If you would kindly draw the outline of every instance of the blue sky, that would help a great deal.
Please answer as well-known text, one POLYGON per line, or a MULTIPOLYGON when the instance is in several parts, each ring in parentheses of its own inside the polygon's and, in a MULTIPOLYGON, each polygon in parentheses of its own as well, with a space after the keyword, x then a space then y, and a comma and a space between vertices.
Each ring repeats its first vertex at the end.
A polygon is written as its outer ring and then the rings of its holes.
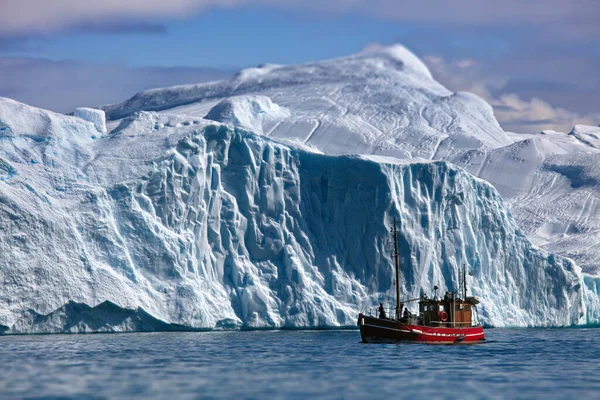
POLYGON ((100 63, 123 62, 132 67, 151 66, 208 66, 241 67, 267 62, 291 64, 324 59, 355 53, 372 43, 391 44, 400 42, 410 47, 417 53, 493 58, 510 51, 513 42, 519 39, 519 33, 503 32, 471 35, 456 28, 420 23, 389 20, 352 13, 340 15, 322 15, 312 12, 275 9, 264 6, 245 6, 231 10, 211 10, 189 19, 179 20, 170 18, 160 22, 144 23, 138 22, 100 25, 92 28, 81 27, 38 37, 15 37, 23 43, 3 53, 12 56, 29 56, 36 54, 55 61, 66 59, 100 63))
POLYGON ((499 120, 509 130, 534 130, 545 127, 565 129, 574 123, 600 123, 600 29, 597 23, 600 7, 593 1, 577 0, 572 4, 557 0, 506 1, 504 5, 484 0, 457 0, 449 6, 440 0, 422 2, 381 0, 282 1, 262 0, 172 0, 168 2, 146 0, 142 8, 126 2, 111 0, 95 4, 63 0, 51 2, 36 0, 0 0, 0 79, 0 95, 59 111, 68 111, 78 105, 91 105, 122 101, 137 91, 153 87, 224 78, 237 69, 266 62, 290 64, 312 61, 355 53, 373 43, 386 44, 401 43, 425 60, 436 78, 453 90, 470 90, 483 97, 496 107, 499 120))

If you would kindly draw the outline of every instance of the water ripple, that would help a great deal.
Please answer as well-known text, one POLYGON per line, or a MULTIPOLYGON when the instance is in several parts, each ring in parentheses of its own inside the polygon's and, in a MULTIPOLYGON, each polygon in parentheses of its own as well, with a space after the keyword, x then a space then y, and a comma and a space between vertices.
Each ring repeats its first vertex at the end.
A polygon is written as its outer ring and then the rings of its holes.
POLYGON ((361 344, 358 331, 288 331, 63 335, 0 337, 0 397, 5 398, 201 398, 359 398, 424 398, 538 398, 595 397, 600 389, 600 350, 599 329, 489 329, 487 333, 489 340, 485 344, 470 346, 437 346, 398 344, 361 344))

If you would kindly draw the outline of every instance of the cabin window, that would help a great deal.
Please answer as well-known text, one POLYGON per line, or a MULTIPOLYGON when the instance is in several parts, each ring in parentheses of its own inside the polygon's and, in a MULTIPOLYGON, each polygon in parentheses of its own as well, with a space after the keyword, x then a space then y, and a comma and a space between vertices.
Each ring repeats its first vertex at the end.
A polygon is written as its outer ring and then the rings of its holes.
POLYGON ((444 311, 444 305, 439 305, 439 309, 440 311, 444 311))
POLYGON ((470 311, 470 305, 465 305, 465 309, 466 311, 470 311))
POLYGON ((428 311, 428 306, 426 305, 423 306, 423 311, 426 311, 424 312, 428 311))

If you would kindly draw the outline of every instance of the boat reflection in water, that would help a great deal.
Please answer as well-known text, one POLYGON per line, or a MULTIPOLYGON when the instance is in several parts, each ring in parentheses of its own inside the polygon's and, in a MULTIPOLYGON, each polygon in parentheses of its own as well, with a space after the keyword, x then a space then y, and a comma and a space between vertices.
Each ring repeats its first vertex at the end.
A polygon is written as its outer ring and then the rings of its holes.
POLYGON ((412 315, 400 300, 399 269, 396 221, 394 217, 394 225, 392 231, 395 247, 396 275, 396 306, 392 309, 394 316, 389 318, 381 304, 378 310, 380 316, 359 314, 357 322, 360 328, 361 337, 363 342, 394 342, 401 341, 418 342, 434 344, 463 344, 480 343, 485 340, 483 328, 476 318, 476 307, 479 302, 476 297, 467 297, 466 278, 466 271, 463 265, 462 278, 462 294, 460 298, 456 292, 447 292, 442 299, 438 299, 437 294, 438 287, 434 287, 434 296, 431 300, 426 296, 416 299, 410 299, 405 302, 419 301, 418 315, 412 315))

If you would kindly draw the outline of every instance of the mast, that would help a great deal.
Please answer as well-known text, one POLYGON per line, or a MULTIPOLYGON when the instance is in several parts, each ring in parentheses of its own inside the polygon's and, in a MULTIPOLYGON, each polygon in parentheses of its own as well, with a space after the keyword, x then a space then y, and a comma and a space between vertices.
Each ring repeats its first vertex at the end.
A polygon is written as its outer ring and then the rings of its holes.
POLYGON ((399 265, 398 242, 398 238, 396 224, 396 218, 394 214, 393 238, 394 240, 395 270, 396 278, 396 319, 399 319, 401 314, 400 305, 400 292, 399 269, 399 265))
POLYGON ((466 277, 466 264, 463 263, 463 286, 464 294, 463 298, 466 302, 467 294, 466 277))

